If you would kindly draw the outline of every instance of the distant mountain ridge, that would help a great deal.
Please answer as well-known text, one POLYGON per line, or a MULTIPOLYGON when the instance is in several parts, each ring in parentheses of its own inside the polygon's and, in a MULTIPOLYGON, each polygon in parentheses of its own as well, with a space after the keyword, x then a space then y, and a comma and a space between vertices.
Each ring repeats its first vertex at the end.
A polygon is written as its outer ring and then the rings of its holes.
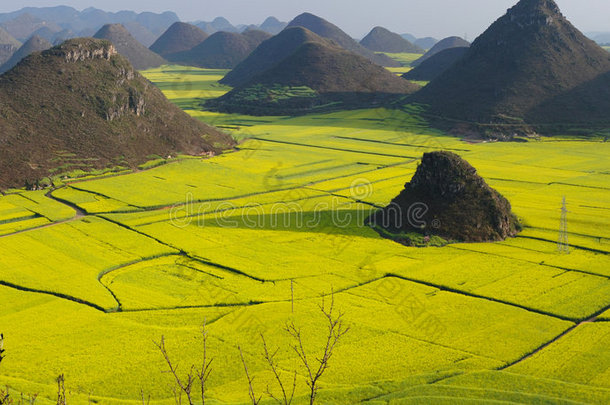
POLYGON ((122 24, 107 24, 100 29, 93 37, 99 39, 105 39, 113 43, 119 53, 128 59, 133 66, 138 70, 142 70, 161 66, 168 62, 159 55, 150 50, 136 40, 122 24))
POLYGON ((360 41, 360 44, 374 52, 401 53, 425 53, 424 49, 420 48, 399 35, 388 30, 382 27, 376 27, 371 30, 367 36, 360 41))
POLYGON ((4 29, 0 28, 0 66, 7 62, 12 56, 22 45, 22 43, 14 38, 7 32, 4 29))
POLYGON ((0 26, 7 32, 16 39, 24 42, 36 31, 45 27, 53 32, 57 32, 61 31, 61 27, 55 23, 46 21, 27 13, 24 13, 19 15, 14 19, 2 22, 0 22, 0 26))
POLYGON ((190 50, 201 43, 209 37, 207 33, 206 33, 198 27, 193 25, 181 22, 176 22, 160 37, 150 46, 150 50, 164 57, 166 57, 181 52, 190 50))
POLYGON ((431 37, 418 38, 412 34, 406 33, 405 34, 401 34, 401 38, 402 37, 415 45, 416 45, 426 50, 429 50, 433 46, 439 41, 435 38, 431 37))
POLYGON ((276 17, 270 16, 260 25, 253 24, 245 25, 239 25, 235 26, 223 17, 218 17, 211 21, 195 21, 190 24, 197 26, 209 35, 213 34, 220 31, 238 33, 242 33, 247 30, 259 30, 273 35, 277 34, 287 26, 287 23, 279 21, 276 17))
POLYGON ((331 44, 327 40, 303 27, 298 26, 296 27, 288 27, 275 36, 264 42, 255 49, 251 54, 224 77, 220 82, 235 87, 246 83, 256 76, 276 65, 296 51, 300 47, 304 44, 310 42, 317 42, 331 44))
POLYGON ((244 113, 256 115, 287 115, 302 114, 332 108, 356 108, 378 106, 394 101, 418 90, 419 86, 395 75, 367 58, 345 49, 301 27, 288 27, 277 36, 265 42, 252 56, 253 65, 261 72, 238 78, 242 84, 218 99, 209 101, 206 106, 220 111, 244 113), (265 65, 260 64, 262 58, 277 49, 282 49, 281 44, 291 43, 292 50, 285 50, 284 55, 265 65))
POLYGON ((27 41, 12 55, 10 59, 3 64, 0 68, 0 74, 5 72, 11 69, 19 63, 23 59, 33 53, 46 50, 52 47, 52 44, 43 38, 38 36, 34 35, 27 41))
POLYGON ((264 40, 268 39, 272 35, 259 31, 250 30, 242 33, 220 31, 215 33, 193 48, 188 50, 168 55, 168 58, 172 61, 202 68, 223 69, 232 69, 249 56, 264 40))
POLYGON ((385 55, 377 54, 361 45, 335 25, 324 19, 310 13, 303 13, 291 21, 287 27, 301 26, 315 33, 320 36, 331 40, 341 47, 345 49, 367 58, 381 66, 392 67, 400 67, 400 63, 392 59, 385 55))
POLYGON ((469 47, 470 43, 460 37, 454 36, 445 38, 438 42, 423 55, 423 56, 412 63, 412 66, 417 66, 431 57, 436 54, 447 49, 461 47, 469 47))
POLYGON ((466 54, 468 47, 456 47, 443 50, 433 55, 421 63, 411 70, 402 75, 403 78, 416 81, 431 81, 440 75, 466 54))
POLYGON ((266 19, 259 27, 259 29, 270 34, 275 35, 281 32, 289 23, 279 21, 276 17, 271 16, 266 19))
MULTIPOLYGON (((103 25, 119 23, 124 25, 138 41, 148 46, 173 23, 180 20, 174 12, 166 12, 159 14, 148 12, 138 13, 131 11, 108 12, 92 7, 79 11, 73 7, 63 6, 55 7, 26 7, 13 12, 0 14, 0 26, 14 25, 19 35, 26 39, 43 26, 48 26, 54 32, 58 33, 62 31, 71 32, 71 35, 63 35, 64 39, 68 38, 90 36, 99 30, 103 25), (17 19, 17 24, 11 23, 17 19)), ((10 28, 9 33, 17 38, 10 28)))

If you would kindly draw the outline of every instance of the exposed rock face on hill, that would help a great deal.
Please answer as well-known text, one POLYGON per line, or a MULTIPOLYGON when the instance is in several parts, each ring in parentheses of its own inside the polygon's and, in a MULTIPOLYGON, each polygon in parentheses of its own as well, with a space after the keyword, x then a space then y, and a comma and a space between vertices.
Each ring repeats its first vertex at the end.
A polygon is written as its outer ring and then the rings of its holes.
POLYGON ((33 36, 20 47, 11 57, 11 58, 0 67, 0 73, 3 73, 9 70, 19 63, 22 59, 35 52, 43 51, 52 47, 52 44, 46 40, 42 38, 37 36, 33 36))
POLYGON ((408 72, 402 75, 402 77, 409 80, 422 81, 432 81, 464 56, 468 49, 467 47, 458 47, 444 50, 432 56, 416 67, 408 72))
POLYGON ((14 38, 4 30, 0 27, 0 67, 9 60, 14 53, 22 46, 21 42, 20 42, 14 38))
POLYGON ((330 103, 337 103, 344 107, 376 105, 419 90, 419 86, 396 76, 384 68, 359 55, 345 50, 333 44, 316 42, 307 42, 280 62, 252 78, 246 83, 234 89, 226 95, 209 103, 212 108, 217 108, 223 111, 244 112, 255 114, 291 114, 309 112, 312 108, 330 103))
POLYGON ((54 169, 70 170, 79 169, 87 170, 118 166, 133 166, 146 161, 150 155, 217 153, 233 144, 232 138, 192 118, 168 101, 158 89, 140 75, 126 59, 117 53, 116 49, 109 41, 84 38, 71 40, 41 53, 34 53, 0 78, 0 188, 21 187, 27 182, 31 184, 53 173, 54 169))
POLYGON ((345 49, 365 57, 382 66, 391 67, 400 67, 401 64, 385 55, 379 55, 361 45, 339 28, 331 23, 319 17, 309 13, 303 13, 289 23, 288 27, 300 26, 306 28, 311 31, 324 38, 332 40, 338 45, 345 49))
POLYGON ((230 72, 220 82, 235 87, 249 82, 252 78, 279 63, 293 53, 304 44, 308 42, 314 42, 331 44, 326 40, 303 27, 288 27, 277 35, 260 44, 250 55, 230 72))
POLYGON ((438 53, 448 49, 459 47, 469 47, 470 43, 459 37, 453 37, 446 38, 438 42, 427 52, 420 58, 412 63, 412 66, 417 66, 430 58, 438 53))
POLYGON ((248 31, 241 34, 237 33, 220 31, 212 35, 204 41, 195 47, 187 51, 177 53, 172 55, 172 61, 203 68, 226 69, 232 69, 249 56, 252 51, 265 39, 270 38, 269 34, 258 31, 248 31))
POLYGON ((208 34, 199 28, 193 25, 181 22, 176 22, 160 37, 155 42, 150 48, 150 50, 166 58, 171 59, 171 55, 181 52, 190 50, 201 43, 208 38, 208 34))
POLYGON ((158 67, 168 62, 157 54, 151 51, 135 39, 123 25, 119 24, 107 24, 100 29, 94 36, 94 38, 101 39, 105 39, 113 43, 120 54, 127 58, 136 69, 141 70, 158 67))
POLYGON ((398 34, 392 32, 382 27, 376 27, 359 43, 363 46, 372 51, 378 52, 397 53, 422 53, 426 52, 421 48, 413 44, 402 37, 398 34))
POLYGON ((476 40, 462 58, 412 98, 416 102, 429 105, 428 113, 445 122, 445 126, 458 132, 475 132, 487 137, 511 137, 516 133, 526 133, 534 128, 538 132, 554 133, 558 129, 579 129, 600 126, 606 127, 610 122, 610 86, 607 78, 610 71, 610 55, 575 28, 561 13, 553 0, 522 0, 499 19, 483 34, 476 40))
POLYGON ((405 185, 405 189, 394 199, 390 205, 374 214, 368 219, 368 223, 393 235, 415 232, 443 237, 448 240, 464 242, 479 242, 500 241, 517 234, 519 227, 518 221, 511 211, 510 203, 494 189, 490 188, 469 163, 451 152, 433 152, 424 154, 421 163, 411 181, 405 185))

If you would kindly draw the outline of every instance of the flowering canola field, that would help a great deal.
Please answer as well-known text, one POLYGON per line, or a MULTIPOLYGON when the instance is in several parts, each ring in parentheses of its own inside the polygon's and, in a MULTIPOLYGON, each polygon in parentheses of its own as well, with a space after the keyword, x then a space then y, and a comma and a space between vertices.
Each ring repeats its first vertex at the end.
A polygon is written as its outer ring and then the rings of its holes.
POLYGON ((338 345, 321 383, 320 403, 348 404, 365 401, 375 404, 482 402, 547 403, 610 403, 610 142, 557 137, 521 143, 468 143, 429 129, 414 106, 399 110, 372 109, 299 117, 249 117, 200 111, 200 102, 229 90, 215 82, 226 72, 164 66, 144 73, 173 101, 195 117, 230 131, 241 141, 237 150, 212 158, 175 156, 132 173, 70 182, 52 192, 14 190, 0 198, 0 331, 4 332, 7 355, 0 368, 0 384, 15 393, 39 393, 38 403, 52 403, 56 388, 55 377, 64 372, 69 403, 136 404, 144 391, 154 404, 174 404, 171 377, 154 342, 164 335, 170 353, 184 371, 201 356, 200 328, 205 319, 209 333, 208 352, 214 359, 208 390, 209 403, 248 403, 248 386, 237 348, 242 350, 258 394, 275 386, 263 356, 260 334, 278 351, 278 363, 283 370, 297 369, 297 404, 305 401, 308 387, 284 326, 290 320, 302 327, 306 348, 314 353, 323 345, 325 323, 316 305, 332 293, 350 331, 338 345), (364 218, 396 196, 413 174, 423 153, 440 149, 452 151, 467 159, 490 184, 508 198, 525 226, 519 237, 495 244, 455 244, 440 248, 410 248, 388 241, 363 225, 364 218), (566 197, 570 254, 557 252, 562 198, 566 197))

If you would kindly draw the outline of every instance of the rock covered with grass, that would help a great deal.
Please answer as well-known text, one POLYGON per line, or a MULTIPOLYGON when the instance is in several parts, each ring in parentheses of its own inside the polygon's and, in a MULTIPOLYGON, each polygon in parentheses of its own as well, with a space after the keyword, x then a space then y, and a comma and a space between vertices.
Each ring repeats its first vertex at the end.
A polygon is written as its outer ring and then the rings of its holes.
POLYGON ((448 241, 469 242, 483 242, 500 241, 516 235, 520 228, 517 218, 511 211, 511 206, 508 200, 487 184, 483 178, 478 175, 475 168, 462 158, 452 152, 439 151, 424 154, 421 163, 411 181, 405 185, 404 189, 388 206, 374 214, 367 221, 381 232, 382 236, 391 237, 403 242, 417 238, 405 238, 404 235, 415 232, 431 240, 440 237, 448 241))

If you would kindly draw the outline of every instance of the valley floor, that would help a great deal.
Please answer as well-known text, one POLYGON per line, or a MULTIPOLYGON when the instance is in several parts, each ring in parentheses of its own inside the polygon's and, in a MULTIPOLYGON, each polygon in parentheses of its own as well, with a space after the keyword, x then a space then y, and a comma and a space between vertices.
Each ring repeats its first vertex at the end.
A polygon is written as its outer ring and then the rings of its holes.
POLYGON ((301 404, 306 393, 304 374, 283 328, 290 320, 302 326, 307 350, 314 352, 323 345, 325 323, 316 305, 332 293, 351 330, 340 343, 321 384, 320 403, 351 404, 456 403, 610 403, 610 142, 560 138, 518 143, 467 143, 429 129, 416 108, 363 110, 295 118, 225 115, 199 111, 200 100, 221 95, 229 89, 215 83, 225 72, 165 66, 145 73, 169 98, 193 116, 232 132, 241 142, 239 149, 213 158, 176 157, 133 173, 72 182, 50 193, 15 191, 0 198, 0 329, 4 333, 7 356, 0 368, 0 385, 8 385, 13 392, 40 393, 38 403, 46 403, 55 396, 55 377, 65 372, 69 403, 137 403, 143 391, 156 404, 173 404, 172 381, 155 343, 164 334, 168 349, 184 371, 201 356, 200 327, 205 319, 209 329, 208 354, 215 359, 209 385, 210 403, 248 403, 248 387, 237 347, 242 349, 258 394, 276 390, 262 355, 261 333, 271 347, 277 347, 281 370, 299 369, 297 392, 301 404), (381 238, 363 224, 364 218, 398 194, 414 172, 423 152, 441 149, 456 152, 470 162, 490 184, 508 198, 526 227, 519 237, 495 244, 456 244, 441 248, 409 248, 381 238), (569 254, 557 252, 562 197, 568 202, 569 254))

